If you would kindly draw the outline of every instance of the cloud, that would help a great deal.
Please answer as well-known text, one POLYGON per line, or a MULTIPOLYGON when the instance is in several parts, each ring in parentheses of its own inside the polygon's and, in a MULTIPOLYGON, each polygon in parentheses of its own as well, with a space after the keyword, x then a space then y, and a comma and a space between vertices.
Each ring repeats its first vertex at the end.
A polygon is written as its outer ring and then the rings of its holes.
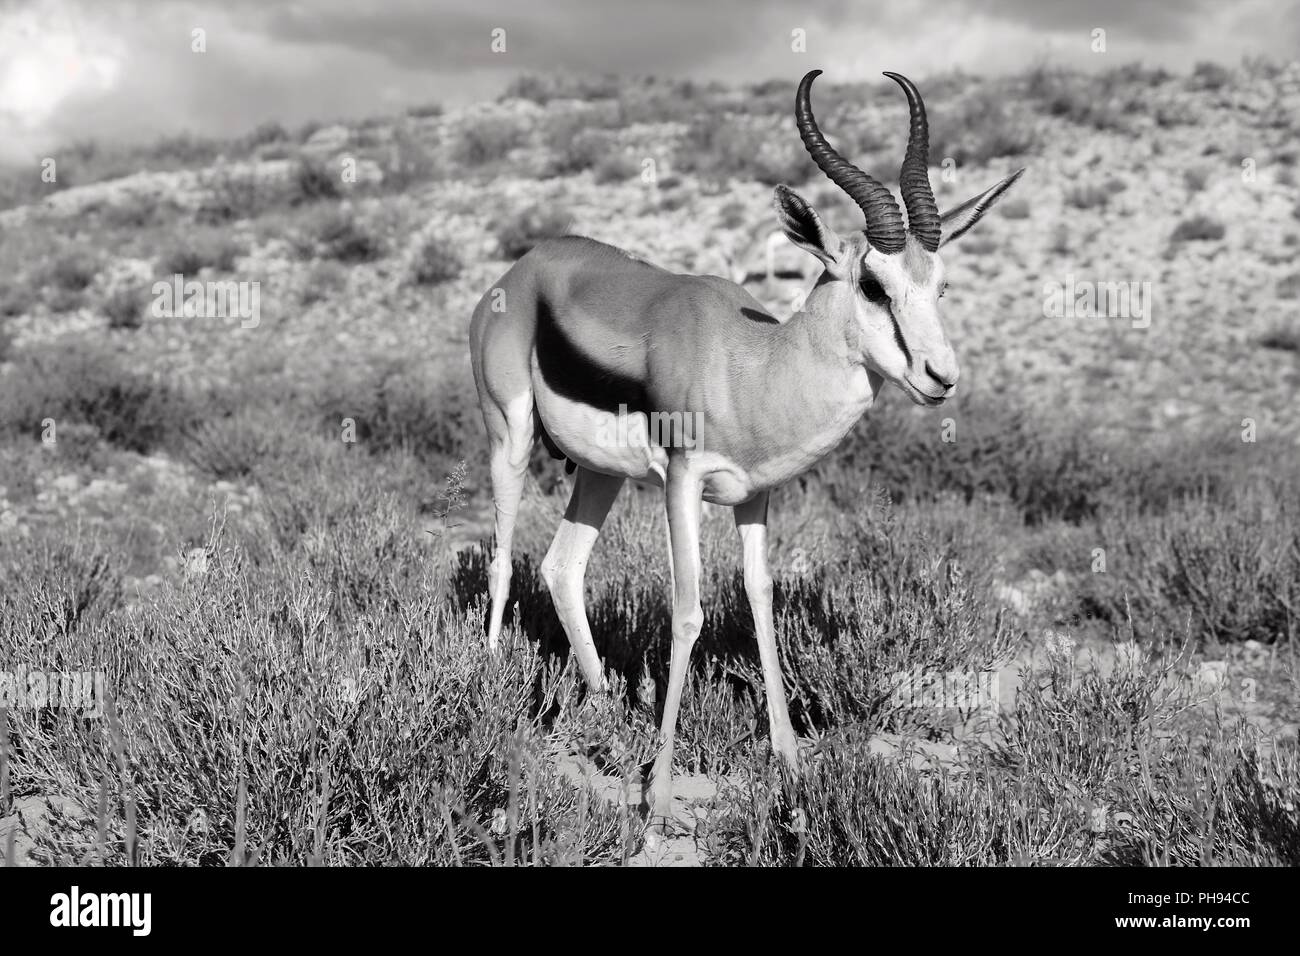
POLYGON ((1000 20, 1032 28, 1057 32, 1078 31, 1086 33, 1095 28, 1163 42, 1195 35, 1197 23, 1204 21, 1207 10, 1217 5, 1208 0, 1090 0, 1086 4, 1074 0, 974 0, 966 5, 972 11, 1000 20))
POLYGON ((1232 63, 1248 52, 1291 58, 1300 42, 1300 0, 1238 0, 1232 5, 1190 0, 875 0, 546 0, 310 0, 0 0, 0 49, 0 144, 27 155, 51 142, 86 137, 131 138, 184 131, 222 135, 236 133, 272 117, 289 124, 393 110, 434 99, 453 105, 493 95, 518 73, 555 70, 741 81, 796 76, 815 65, 836 79, 876 78, 882 69, 898 69, 919 78, 953 69, 996 73, 1042 62, 1091 67, 1135 60, 1182 69, 1203 58, 1232 63), (188 46, 191 29, 206 29, 209 52, 195 55, 188 46), (1106 29, 1107 54, 1100 58, 1091 48, 1091 30, 1106 29), (791 30, 806 30, 807 54, 791 51, 791 30), (506 51, 492 52, 493 29, 505 29, 506 51))

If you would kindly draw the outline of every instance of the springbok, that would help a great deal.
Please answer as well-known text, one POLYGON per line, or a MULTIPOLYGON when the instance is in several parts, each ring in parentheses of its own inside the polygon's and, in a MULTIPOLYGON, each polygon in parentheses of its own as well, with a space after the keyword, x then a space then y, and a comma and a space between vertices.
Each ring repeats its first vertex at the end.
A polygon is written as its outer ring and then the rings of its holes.
POLYGON ((471 323, 471 360, 488 436, 495 515, 495 548, 489 571, 488 647, 497 648, 511 576, 512 536, 534 437, 576 471, 572 497, 540 569, 584 678, 595 693, 608 689, 584 608, 584 572, 596 537, 625 479, 650 482, 665 489, 672 591, 670 674, 662 712, 661 741, 645 799, 654 820, 671 816, 671 764, 676 723, 691 650, 701 630, 699 535, 701 500, 732 506, 742 545, 744 584, 754 619, 773 749, 791 768, 798 765, 798 746, 788 713, 773 624, 771 579, 765 551, 769 491, 803 472, 832 450, 890 381, 919 405, 939 406, 959 380, 957 360, 941 326, 938 303, 947 283, 938 248, 966 233, 1019 177, 1023 169, 940 216, 928 178, 928 122, 917 87, 900 74, 884 73, 903 88, 910 108, 910 132, 899 180, 908 226, 888 188, 841 157, 821 134, 810 107, 814 70, 798 86, 794 116, 800 137, 817 166, 862 209, 866 228, 842 238, 826 226, 810 204, 785 184, 775 187, 775 210, 784 233, 824 267, 802 310, 780 323, 741 287, 721 277, 672 274, 616 248, 585 238, 568 236, 544 242, 522 257, 478 303, 471 323))

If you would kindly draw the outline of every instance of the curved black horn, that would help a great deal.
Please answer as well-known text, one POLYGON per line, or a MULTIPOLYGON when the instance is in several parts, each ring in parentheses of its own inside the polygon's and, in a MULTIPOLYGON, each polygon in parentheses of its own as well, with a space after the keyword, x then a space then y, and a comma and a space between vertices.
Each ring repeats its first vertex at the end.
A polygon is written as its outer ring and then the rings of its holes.
POLYGON ((866 235, 873 246, 885 253, 894 253, 902 250, 905 240, 905 228, 901 212, 889 190, 879 182, 841 157, 829 144, 819 129, 811 110, 810 91, 813 81, 823 71, 813 70, 805 75, 798 88, 795 111, 796 124, 803 143, 817 166, 861 208, 866 218, 866 235))
POLYGON ((908 215, 908 228, 924 248, 931 252, 938 250, 941 234, 940 217, 929 179, 928 166, 928 123, 924 103, 915 85, 904 76, 890 71, 883 74, 898 83, 906 93, 910 114, 909 138, 900 173, 900 189, 908 215))

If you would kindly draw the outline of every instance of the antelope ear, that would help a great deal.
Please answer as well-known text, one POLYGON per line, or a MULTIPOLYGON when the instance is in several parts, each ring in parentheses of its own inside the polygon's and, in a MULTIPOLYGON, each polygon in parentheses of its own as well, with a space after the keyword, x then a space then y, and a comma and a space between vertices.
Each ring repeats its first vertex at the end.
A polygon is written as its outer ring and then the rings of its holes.
POLYGON ((782 230, 792 243, 815 256, 829 268, 835 268, 844 244, 835 232, 823 222, 810 203, 793 190, 784 185, 777 185, 774 192, 774 204, 782 230))
POLYGON ((942 246, 957 239, 976 224, 991 207, 1021 176, 1025 172, 1025 168, 1021 168, 983 193, 942 214, 941 218, 942 246))

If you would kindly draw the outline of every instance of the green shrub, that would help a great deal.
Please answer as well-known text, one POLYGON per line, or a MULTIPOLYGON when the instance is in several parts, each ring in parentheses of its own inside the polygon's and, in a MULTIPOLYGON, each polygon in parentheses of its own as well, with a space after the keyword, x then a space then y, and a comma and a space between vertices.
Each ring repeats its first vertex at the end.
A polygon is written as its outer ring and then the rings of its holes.
POLYGON ((511 260, 518 259, 543 240, 568 234, 572 216, 565 210, 549 206, 533 205, 508 215, 496 225, 496 237, 502 257, 511 260))
POLYGON ((237 257, 246 251, 226 230, 212 228, 193 230, 171 236, 164 251, 160 254, 156 264, 157 273, 164 278, 179 274, 188 277, 196 277, 203 269, 208 268, 222 272, 229 272, 234 268, 237 257))
POLYGON ((603 157, 595 164, 593 172, 596 182, 603 184, 626 181, 635 177, 639 174, 642 168, 641 164, 636 158, 624 153, 614 153, 603 157))
POLYGON ((1142 108, 1141 90, 1134 90, 1134 83, 1120 71, 1092 75, 1066 70, 1043 67, 1032 71, 1027 75, 1026 94, 1048 115, 1061 118, 1078 125, 1100 130, 1120 131, 1126 128, 1125 114, 1142 108))
POLYGON ((479 448, 483 442, 481 416, 476 405, 474 388, 464 375, 454 375, 429 363, 406 359, 360 361, 350 360, 331 370, 312 395, 311 407, 322 425, 336 434, 344 418, 355 421, 357 445, 371 452, 402 450, 437 463, 444 470, 466 456, 467 450, 479 448))
POLYGON ((1220 89, 1232 82, 1233 76, 1232 71, 1222 65, 1208 61, 1200 61, 1195 64, 1189 85, 1191 89, 1212 91, 1220 89))
POLYGON ((1029 218, 1032 212, 1032 207, 1028 200, 1017 197, 1000 202, 998 207, 1005 218, 1016 220, 1021 220, 1029 218))
POLYGON ((1189 499, 1158 516, 1136 517, 1119 512, 1099 522, 1099 542, 1106 550, 1106 575, 1092 575, 1089 592, 1105 616, 1121 622, 1130 619, 1141 634, 1188 634, 1198 642, 1231 643, 1253 640, 1270 643, 1292 640, 1300 628, 1300 517, 1292 503, 1295 488, 1277 484, 1248 487, 1212 502, 1203 497, 1189 499))
POLYGON ((349 206, 322 205, 311 208, 301 220, 295 234, 294 243, 299 254, 305 258, 317 256, 347 263, 369 262, 381 257, 385 251, 383 241, 359 219, 349 206))
POLYGON ((293 166, 290 181, 290 204, 296 205, 334 199, 338 198, 341 193, 342 174, 324 162, 304 157, 297 160, 293 166))
POLYGON ((225 164, 207 172, 201 177, 200 184, 204 191, 201 199, 194 213, 195 219, 200 224, 219 226, 257 217, 265 212, 269 198, 267 188, 250 172, 233 169, 225 164))
POLYGON ((864 417, 832 456, 818 465, 806 480, 822 485, 841 508, 853 509, 868 488, 878 486, 896 501, 933 501, 950 494, 968 502, 985 496, 1012 502, 1030 525, 1053 519, 1077 522, 1094 517, 1111 505, 1137 503, 1143 508, 1157 512, 1191 495, 1219 496, 1229 490, 1249 461, 1240 454, 1241 443, 1215 437, 1196 437, 1136 444, 1098 437, 1088 423, 1061 412, 1031 410, 969 392, 945 406, 945 417, 953 419, 955 441, 943 441, 941 422, 930 412, 904 404, 901 396, 889 396, 864 417))
POLYGON ((1180 221, 1171 234, 1170 241, 1176 243, 1191 241, 1214 241, 1221 240, 1225 234, 1225 228, 1220 222, 1204 215, 1196 215, 1180 221))
POLYGON ((1001 157, 1020 156, 1036 148, 1038 141, 1033 127, 1008 106, 1005 94, 997 89, 981 87, 955 104, 937 109, 931 123, 931 155, 936 160, 951 159, 961 165, 984 164, 1001 157))
POLYGON ((714 115, 695 119, 676 154, 676 167, 711 180, 746 179, 769 185, 784 183, 796 185, 806 182, 816 169, 797 138, 789 136, 780 121, 755 118, 714 115))
POLYGON ((23 315, 29 312, 39 302, 39 296, 32 277, 24 278, 17 277, 0 288, 0 319, 23 315))
POLYGON ((305 307, 325 300, 346 290, 348 278, 344 267, 335 261, 326 260, 313 263, 307 272, 300 296, 300 304, 305 307))
MULTIPOLYGON (((1290 323, 1280 322, 1276 324, 1260 338, 1260 345, 1266 348, 1296 353, 1300 353, 1300 329, 1294 321, 1290 323)), ((1292 297, 1296 297, 1293 293, 1292 297)))
POLYGON ((53 417, 57 426, 67 422, 94 426, 106 442, 129 451, 148 452, 177 437, 194 420, 195 408, 184 393, 144 372, 138 371, 116 352, 101 344, 65 342, 22 351, 7 375, 0 377, 0 405, 7 410, 0 426, 12 436, 24 435, 39 438, 42 420, 53 417))
POLYGON ((1065 199, 1068 206, 1078 209, 1105 208, 1110 202, 1110 191, 1095 185, 1078 185, 1067 190, 1065 199))
POLYGON ((382 176, 382 188, 391 192, 403 192, 412 187, 436 178, 440 171, 430 151, 416 138, 402 129, 395 131, 392 139, 379 159, 382 176))
POLYGON ((1107 676, 1095 667, 1080 671, 1059 659, 1023 686, 1013 713, 1004 717, 998 743, 972 753, 958 770, 901 764, 871 754, 867 736, 854 727, 828 737, 794 777, 783 781, 773 770, 751 772, 747 780, 726 790, 722 809, 709 818, 703 837, 713 862, 722 865, 878 866, 883 865, 1293 865, 1300 859, 1299 774, 1293 752, 1263 758, 1247 727, 1215 731, 1198 742, 1167 730, 1188 699, 1179 697, 1173 663, 1168 658, 1116 668, 1107 676))
POLYGON ((267 121, 260 124, 242 138, 246 150, 253 151, 260 147, 268 144, 285 143, 290 139, 288 132, 281 124, 275 121, 267 121))
POLYGON ((543 105, 555 99, 574 99, 588 101, 618 97, 623 93, 624 82, 618 77, 610 74, 602 76, 564 73, 547 75, 523 74, 512 80, 500 97, 502 101, 514 98, 525 99, 543 105))
POLYGON ((137 231, 166 222, 170 218, 176 217, 180 208, 169 200, 145 193, 134 193, 117 202, 104 206, 98 213, 100 221, 111 229, 137 231))
POLYGON ((635 821, 562 777, 549 760, 538 714, 540 702, 561 693, 533 650, 510 639, 499 659, 483 654, 475 625, 448 613, 411 545, 409 518, 384 498, 372 498, 365 507, 329 517, 320 512, 290 546, 275 546, 255 565, 242 551, 207 543, 204 560, 184 584, 170 585, 135 615, 92 607, 79 615, 90 620, 54 633, 41 622, 42 608, 73 601, 71 575, 56 575, 7 593, 0 614, 12 665, 43 669, 52 659, 98 665, 111 699, 105 719, 85 720, 72 710, 50 715, 24 710, 10 717, 12 780, 23 792, 56 793, 84 807, 96 808, 105 779, 110 779, 107 804, 83 828, 68 820, 34 851, 46 863, 91 859, 109 864, 195 865, 406 863, 412 865, 621 863, 635 850, 635 821), (340 606, 359 597, 346 583, 368 579, 376 589, 365 598, 366 618, 339 617, 340 606), (395 576, 392 560, 401 561, 417 573, 395 576))
POLYGON ((1184 170, 1184 181, 1188 188, 1189 192, 1196 193, 1203 192, 1212 174, 1212 170, 1207 167, 1195 167, 1184 170))
POLYGON ((523 144, 526 138, 526 131, 514 118, 486 115, 467 119, 461 126, 452 148, 452 159, 462 166, 480 166, 491 161, 504 159, 511 150, 523 144))
POLYGON ((113 329, 137 329, 143 324, 145 310, 150 298, 140 284, 128 282, 119 285, 105 296, 102 303, 102 308, 108 319, 109 327, 113 329))
POLYGON ((46 303, 53 311, 72 311, 82 304, 85 292, 98 275, 102 259, 98 252, 80 244, 64 245, 56 250, 52 257, 39 265, 33 278, 34 284, 39 288, 46 303))
POLYGON ((459 276, 463 266, 459 253, 455 244, 447 238, 428 233, 418 240, 412 259, 410 275, 412 281, 419 285, 436 285, 453 280, 459 276))

